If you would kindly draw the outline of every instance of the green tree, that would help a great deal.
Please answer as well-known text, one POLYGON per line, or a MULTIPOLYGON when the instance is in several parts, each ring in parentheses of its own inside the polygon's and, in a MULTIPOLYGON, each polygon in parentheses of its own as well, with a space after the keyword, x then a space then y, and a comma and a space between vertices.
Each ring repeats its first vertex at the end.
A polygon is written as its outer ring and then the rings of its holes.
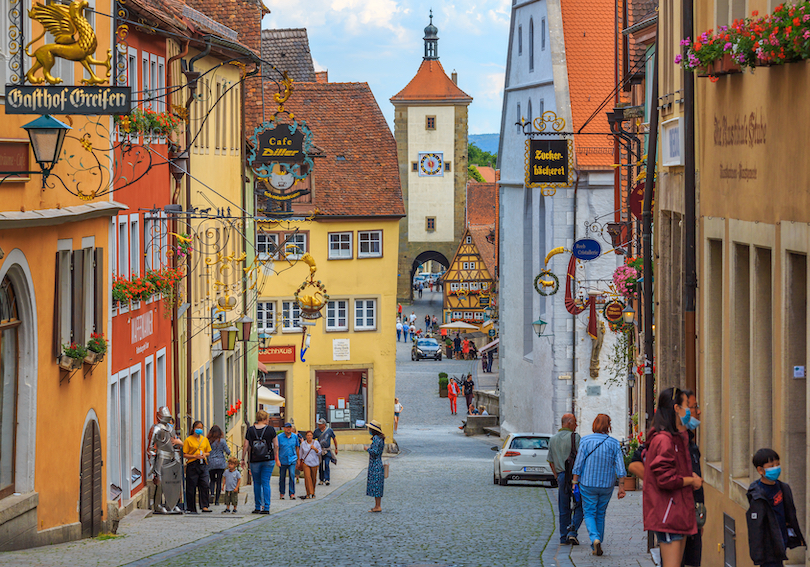
POLYGON ((483 183, 486 181, 475 165, 471 164, 468 167, 468 174, 470 178, 478 182, 483 183))
POLYGON ((468 147, 468 163, 474 165, 495 167, 497 162, 497 153, 493 154, 489 152, 484 151, 477 147, 474 143, 470 143, 468 147))

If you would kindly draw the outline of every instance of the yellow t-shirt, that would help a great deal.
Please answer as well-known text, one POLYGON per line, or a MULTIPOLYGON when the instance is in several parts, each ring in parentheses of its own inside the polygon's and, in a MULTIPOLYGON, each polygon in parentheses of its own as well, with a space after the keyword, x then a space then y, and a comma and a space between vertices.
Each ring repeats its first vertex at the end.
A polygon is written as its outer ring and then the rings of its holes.
MULTIPOLYGON (((202 436, 198 439, 196 435, 192 435, 187 437, 183 445, 183 454, 199 454, 201 449, 204 453, 211 453, 211 446, 206 436, 202 436)), ((187 462, 197 461, 199 459, 187 459, 187 462)))

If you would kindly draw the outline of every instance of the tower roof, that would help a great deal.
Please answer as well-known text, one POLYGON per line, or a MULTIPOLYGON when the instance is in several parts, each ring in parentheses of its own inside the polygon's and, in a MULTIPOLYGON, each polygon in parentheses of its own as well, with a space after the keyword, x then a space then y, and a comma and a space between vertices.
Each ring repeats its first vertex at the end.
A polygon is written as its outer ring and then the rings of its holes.
POLYGON ((425 101, 471 103, 473 99, 463 91, 449 78, 438 60, 424 60, 416 74, 406 87, 389 100, 394 104, 405 102, 420 102, 425 101))

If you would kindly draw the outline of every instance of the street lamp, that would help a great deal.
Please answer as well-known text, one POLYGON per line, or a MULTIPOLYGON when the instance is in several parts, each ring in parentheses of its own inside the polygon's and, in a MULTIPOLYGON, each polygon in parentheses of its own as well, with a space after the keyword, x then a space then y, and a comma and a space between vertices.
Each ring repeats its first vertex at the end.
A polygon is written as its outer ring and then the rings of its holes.
POLYGON ((491 319, 492 318, 493 310, 491 307, 486 307, 484 310, 485 316, 486 314, 487 319, 491 319))
POLYGON ((36 162, 41 167, 43 178, 43 184, 58 160, 66 133, 72 128, 49 115, 44 115, 22 127, 28 134, 36 162))
POLYGON ((235 321, 239 330, 238 340, 244 342, 248 341, 250 337, 253 320, 248 315, 244 315, 235 321))
POLYGON ((224 351, 233 351, 239 334, 239 329, 232 325, 225 328, 220 329, 221 339, 221 349, 224 351))
POLYGON ((261 348, 266 348, 268 347, 270 343, 271 335, 267 333, 263 332, 258 335, 259 341, 261 348))
POLYGON ((633 324, 635 316, 635 311, 629 303, 623 310, 622 313, 623 319, 626 324, 633 324))
POLYGON ((538 319, 531 324, 535 332, 538 337, 544 336, 543 334, 547 323, 541 319, 538 319))

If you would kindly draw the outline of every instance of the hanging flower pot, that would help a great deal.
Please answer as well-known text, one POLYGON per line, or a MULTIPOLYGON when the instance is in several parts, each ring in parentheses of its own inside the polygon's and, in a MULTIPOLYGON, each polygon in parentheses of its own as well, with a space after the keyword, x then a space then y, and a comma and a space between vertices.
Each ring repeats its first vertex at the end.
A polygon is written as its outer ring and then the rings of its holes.
POLYGON ((88 350, 88 353, 83 360, 84 363, 91 365, 101 362, 104 358, 104 353, 100 353, 92 351, 93 350, 88 350))
POLYGON ((83 359, 73 358, 63 353, 60 355, 58 360, 60 368, 61 368, 67 371, 72 371, 77 369, 81 367, 83 359))

